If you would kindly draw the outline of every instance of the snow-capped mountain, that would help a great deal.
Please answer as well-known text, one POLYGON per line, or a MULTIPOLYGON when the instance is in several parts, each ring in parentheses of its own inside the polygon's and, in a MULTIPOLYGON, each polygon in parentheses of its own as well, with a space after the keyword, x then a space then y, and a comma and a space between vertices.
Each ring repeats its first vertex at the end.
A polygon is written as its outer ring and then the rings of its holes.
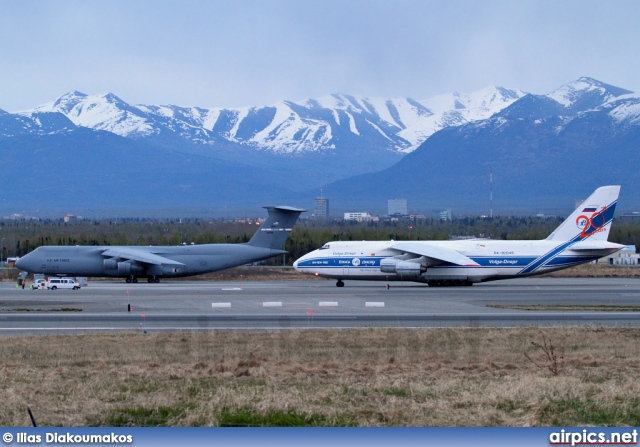
POLYGON ((409 98, 373 98, 336 94, 300 102, 284 101, 269 107, 257 107, 234 109, 206 109, 194 107, 131 105, 111 93, 103 95, 88 95, 75 91, 64 95, 54 101, 17 114, 26 118, 43 113, 61 113, 77 126, 106 131, 128 138, 152 138, 175 135, 191 143, 214 144, 225 141, 276 154, 301 154, 340 150, 344 141, 364 147, 373 146, 401 154, 410 153, 435 132, 445 127, 455 126, 487 118, 523 96, 524 92, 497 87, 490 87, 471 94, 454 93, 420 101, 409 98))
POLYGON ((595 108, 606 102, 621 96, 633 93, 627 90, 606 84, 592 78, 586 77, 582 77, 577 80, 559 88, 546 95, 560 104, 569 112, 574 113, 595 108))
POLYGON ((493 172, 496 212, 526 208, 526 212, 570 208, 585 184, 592 188, 608 183, 623 185, 622 199, 627 206, 640 206, 640 199, 630 192, 640 190, 640 150, 640 95, 585 77, 540 96, 494 86, 471 94, 454 93, 419 101, 408 98, 383 99, 338 94, 302 101, 284 101, 269 107, 233 109, 143 105, 131 105, 112 94, 92 96, 73 91, 48 104, 24 112, 11 113, 0 110, 0 165, 17 168, 4 170, 3 181, 16 187, 2 197, 0 208, 20 212, 27 203, 40 210, 51 206, 68 213, 88 210, 126 208, 128 215, 144 215, 142 210, 186 208, 216 215, 235 210, 254 210, 266 204, 282 203, 309 208, 322 187, 334 213, 358 210, 383 213, 389 198, 405 197, 414 211, 427 212, 435 208, 486 212, 489 168, 493 172))
POLYGON ((350 208, 356 203, 370 211, 390 197, 404 197, 418 209, 431 207, 438 209, 455 208, 458 212, 482 208, 489 212, 489 171, 493 173, 493 195, 497 213, 534 213, 542 210, 561 213, 569 209, 585 190, 589 192, 596 187, 608 184, 622 184, 621 204, 628 209, 640 206, 640 197, 636 193, 640 187, 640 152, 637 145, 640 140, 640 96, 590 78, 581 78, 546 95, 525 95, 489 118, 443 129, 430 137, 421 146, 394 165, 382 171, 337 181, 323 187, 324 196, 337 198, 332 203, 333 209, 350 208), (349 191, 348 197, 339 191, 349 191))

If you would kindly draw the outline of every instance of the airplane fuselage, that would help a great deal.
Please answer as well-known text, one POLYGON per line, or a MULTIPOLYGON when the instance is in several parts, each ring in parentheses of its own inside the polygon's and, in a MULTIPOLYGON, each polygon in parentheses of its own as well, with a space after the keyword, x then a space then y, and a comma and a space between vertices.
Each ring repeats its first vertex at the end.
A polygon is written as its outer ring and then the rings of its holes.
POLYGON ((205 244, 201 245, 134 247, 137 252, 152 253, 177 262, 170 265, 153 265, 132 261, 105 258, 103 254, 104 250, 129 250, 133 247, 93 246, 42 246, 20 259, 20 267, 30 272, 49 275, 98 277, 125 277, 129 276, 158 277, 182 277, 217 271, 235 266, 266 259, 287 252, 280 250, 253 246, 246 244, 205 244))
MULTIPOLYGON (((544 240, 536 241, 479 240, 409 242, 418 247, 422 244, 457 252, 474 262, 467 265, 462 265, 425 258, 419 259, 424 271, 417 269, 392 273, 386 272, 381 269, 386 259, 403 260, 402 256, 398 256, 398 250, 389 248, 398 245, 397 241, 332 242, 298 259, 294 264, 298 272, 336 279, 382 280, 386 281, 399 280, 425 282, 435 285, 469 284, 486 281, 541 274, 592 261, 619 250, 623 246, 607 242, 599 244, 590 243, 590 250, 580 250, 580 242, 572 244, 544 240)), ((418 265, 415 259, 406 258, 407 264, 418 265)))
POLYGON ((146 277, 149 282, 159 282, 160 278, 183 277, 212 272, 253 262, 256 262, 288 252, 280 250, 303 209, 286 206, 267 206, 268 216, 249 241, 242 244, 214 244, 167 246, 45 246, 39 247, 16 261, 15 265, 23 271, 40 274, 65 276, 104 277, 124 277, 129 282, 137 282, 137 277, 146 277))

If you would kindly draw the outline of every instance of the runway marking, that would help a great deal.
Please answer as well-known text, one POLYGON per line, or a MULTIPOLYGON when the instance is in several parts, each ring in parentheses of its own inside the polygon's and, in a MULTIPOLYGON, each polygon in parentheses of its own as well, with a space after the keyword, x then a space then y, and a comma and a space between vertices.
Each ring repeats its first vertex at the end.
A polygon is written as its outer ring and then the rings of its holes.
POLYGON ((212 308, 229 308, 231 307, 231 303, 229 302, 227 303, 220 302, 216 303, 212 303, 212 308))
POLYGON ((336 307, 338 306, 338 302, 319 302, 319 307, 336 307))
POLYGON ((365 305, 365 307, 385 307, 385 303, 383 302, 366 302, 365 305))
POLYGON ((282 307, 282 302, 263 302, 263 307, 282 307))
POLYGON ((242 290, 242 288, 238 287, 224 287, 220 290, 227 291, 242 290))

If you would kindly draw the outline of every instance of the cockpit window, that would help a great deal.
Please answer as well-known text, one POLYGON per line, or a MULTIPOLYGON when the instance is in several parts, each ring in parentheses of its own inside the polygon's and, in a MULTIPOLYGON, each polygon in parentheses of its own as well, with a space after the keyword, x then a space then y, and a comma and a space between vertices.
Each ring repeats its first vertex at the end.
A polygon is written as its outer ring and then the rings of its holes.
POLYGON ((330 244, 326 244, 324 245, 319 249, 321 250, 328 249, 330 248, 330 244))

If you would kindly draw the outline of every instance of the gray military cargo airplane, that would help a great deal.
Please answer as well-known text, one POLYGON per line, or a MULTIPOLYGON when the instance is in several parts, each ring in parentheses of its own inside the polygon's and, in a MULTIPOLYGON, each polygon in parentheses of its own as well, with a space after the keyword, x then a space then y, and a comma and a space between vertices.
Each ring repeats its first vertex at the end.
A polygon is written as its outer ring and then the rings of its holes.
POLYGON ((169 246, 42 246, 17 260, 15 264, 19 269, 32 273, 61 276, 106 277, 125 277, 127 282, 137 282, 139 277, 146 277, 149 283, 157 283, 162 278, 183 277, 212 272, 262 260, 286 253, 281 248, 301 213, 307 210, 284 206, 269 206, 267 218, 249 242, 236 244, 212 244, 169 246))

